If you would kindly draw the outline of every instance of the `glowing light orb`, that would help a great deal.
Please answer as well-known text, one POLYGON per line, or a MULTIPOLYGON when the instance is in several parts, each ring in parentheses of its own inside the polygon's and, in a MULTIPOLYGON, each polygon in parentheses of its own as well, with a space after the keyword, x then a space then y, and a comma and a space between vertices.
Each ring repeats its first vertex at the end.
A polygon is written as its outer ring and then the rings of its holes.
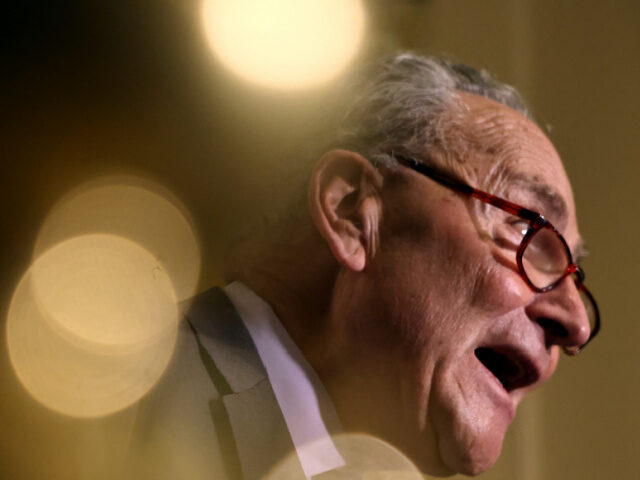
POLYGON ((204 0, 202 14, 206 35, 212 49, 223 64, 245 79, 270 87, 295 89, 322 83, 336 76, 348 63, 358 50, 364 33, 365 17, 361 0, 204 0))
POLYGON ((167 271, 179 300, 191 297, 195 292, 200 272, 200 247, 186 210, 175 197, 157 184, 131 177, 106 177, 88 183, 75 189, 58 202, 46 218, 40 230, 34 250, 34 259, 59 242, 78 236, 93 233, 107 233, 131 239, 149 251, 159 262, 158 267, 167 271))
POLYGON ((178 314, 175 294, 170 278, 154 256, 134 242, 114 235, 95 234, 76 237, 58 244, 36 259, 19 283, 13 295, 7 320, 7 344, 10 359, 17 377, 34 398, 49 408, 67 415, 79 417, 94 417, 116 412, 139 400, 159 379, 171 358, 177 334, 178 314))
POLYGON ((153 340, 175 325, 177 312, 176 301, 171 280, 158 261, 147 251, 132 241, 112 235, 95 234, 77 237, 63 242, 50 249, 32 265, 30 275, 34 294, 40 309, 59 326, 75 337, 97 344, 130 346, 153 340))
MULTIPOLYGON (((342 433, 344 434, 332 435, 332 439, 337 449, 346 462, 346 466, 327 474, 329 478, 344 479, 381 480, 424 480, 423 476, 415 465, 401 452, 385 441, 364 433, 342 433)), ((272 468, 265 477, 265 480, 273 480, 285 478, 295 478, 295 474, 300 468, 300 463, 294 450, 272 468)))

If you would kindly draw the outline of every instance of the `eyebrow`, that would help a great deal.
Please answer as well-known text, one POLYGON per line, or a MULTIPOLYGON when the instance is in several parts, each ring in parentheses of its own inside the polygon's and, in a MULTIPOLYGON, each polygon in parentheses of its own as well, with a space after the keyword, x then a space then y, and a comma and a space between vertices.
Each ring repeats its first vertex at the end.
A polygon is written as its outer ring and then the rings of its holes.
POLYGON ((505 173, 508 181, 522 187, 536 198, 541 208, 540 214, 553 220, 557 225, 565 224, 568 218, 568 207, 566 202, 560 193, 548 184, 531 180, 531 178, 521 173, 509 171, 505 173))
MULTIPOLYGON (((539 212, 542 215, 553 220, 554 225, 564 225, 568 218, 568 207, 566 202, 562 196, 552 187, 545 183, 533 181, 529 177, 524 174, 508 170, 505 177, 511 182, 523 187, 534 195, 540 203, 543 211, 539 212)), ((579 264, 588 254, 583 241, 582 237, 580 237, 573 248, 569 245, 571 250, 574 263, 579 264)))

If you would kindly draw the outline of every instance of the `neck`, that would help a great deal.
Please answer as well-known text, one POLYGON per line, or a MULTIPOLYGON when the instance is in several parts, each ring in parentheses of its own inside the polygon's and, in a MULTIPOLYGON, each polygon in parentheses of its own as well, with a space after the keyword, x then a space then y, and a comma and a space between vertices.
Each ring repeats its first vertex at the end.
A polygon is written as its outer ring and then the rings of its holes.
POLYGON ((317 368, 329 353, 330 338, 327 323, 333 286, 337 272, 337 266, 324 242, 312 233, 301 242, 297 242, 295 246, 285 245, 272 248, 246 269, 237 279, 244 283, 266 301, 270 305, 289 334, 312 366, 317 368))

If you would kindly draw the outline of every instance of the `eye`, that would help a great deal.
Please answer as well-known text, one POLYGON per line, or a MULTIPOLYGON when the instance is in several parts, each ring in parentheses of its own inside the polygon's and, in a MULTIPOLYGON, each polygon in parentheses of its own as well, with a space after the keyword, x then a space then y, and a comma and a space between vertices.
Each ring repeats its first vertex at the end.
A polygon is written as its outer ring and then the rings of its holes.
POLYGON ((523 238, 529 230, 531 228, 528 221, 518 218, 512 220, 509 224, 513 230, 517 232, 521 239, 523 238))
POLYGON ((508 219, 503 223, 496 225, 493 230, 493 239, 500 248, 506 248, 516 251, 520 245, 522 240, 528 231, 530 227, 528 222, 519 218, 511 218, 513 219, 508 219))

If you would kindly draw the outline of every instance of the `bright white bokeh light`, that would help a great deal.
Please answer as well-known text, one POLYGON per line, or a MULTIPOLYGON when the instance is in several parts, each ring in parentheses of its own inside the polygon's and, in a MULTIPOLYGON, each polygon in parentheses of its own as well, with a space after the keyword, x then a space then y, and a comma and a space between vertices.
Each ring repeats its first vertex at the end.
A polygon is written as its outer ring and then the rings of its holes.
POLYGON ((302 88, 322 83, 334 77, 343 70, 359 49, 364 32, 365 16, 361 0, 204 0, 202 13, 206 36, 214 52, 227 67, 246 79, 266 86, 287 89, 302 88))
POLYGON ((17 376, 25 388, 35 399, 52 410, 75 417, 96 417, 119 411, 135 402, 151 389, 165 370, 172 355, 178 329, 178 309, 171 279, 155 257, 135 242, 115 235, 94 234, 76 237, 58 244, 36 259, 18 285, 12 298, 7 319, 7 345, 10 360, 17 376))

